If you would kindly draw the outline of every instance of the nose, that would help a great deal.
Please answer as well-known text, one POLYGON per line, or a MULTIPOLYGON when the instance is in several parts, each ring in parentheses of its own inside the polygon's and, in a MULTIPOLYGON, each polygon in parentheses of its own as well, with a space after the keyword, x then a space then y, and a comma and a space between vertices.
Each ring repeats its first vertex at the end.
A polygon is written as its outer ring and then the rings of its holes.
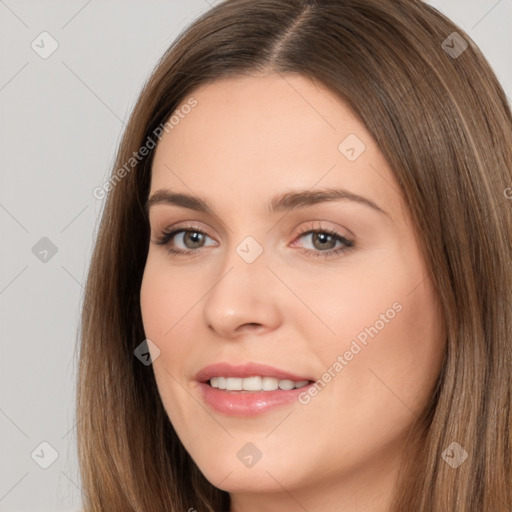
POLYGON ((203 303, 203 318, 208 328, 225 339, 235 339, 245 334, 255 334, 259 335, 277 328, 281 321, 281 316, 277 302, 277 282, 275 277, 266 266, 263 256, 251 263, 245 262, 235 253, 224 266, 222 272, 213 284, 203 303))

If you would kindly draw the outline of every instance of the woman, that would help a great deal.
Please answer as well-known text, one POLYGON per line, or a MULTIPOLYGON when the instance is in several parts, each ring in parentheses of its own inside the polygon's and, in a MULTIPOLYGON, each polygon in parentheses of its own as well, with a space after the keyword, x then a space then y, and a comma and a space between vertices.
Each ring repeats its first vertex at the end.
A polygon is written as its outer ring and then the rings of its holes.
POLYGON ((87 511, 139 510, 280 511, 508 511, 512 506, 511 426, 512 342, 512 117, 504 92, 481 52, 463 31, 431 7, 416 0, 226 0, 195 21, 167 51, 141 93, 118 152, 89 273, 84 304, 77 403, 79 459, 87 511))

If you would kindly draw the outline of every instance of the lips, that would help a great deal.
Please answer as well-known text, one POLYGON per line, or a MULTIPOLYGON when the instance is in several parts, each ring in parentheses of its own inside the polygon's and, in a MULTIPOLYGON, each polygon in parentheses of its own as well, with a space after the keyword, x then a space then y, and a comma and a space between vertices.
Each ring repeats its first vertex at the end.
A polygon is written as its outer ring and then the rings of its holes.
POLYGON ((297 382, 304 381, 311 381, 315 379, 307 375, 299 375, 270 366, 257 363, 249 363, 241 365, 233 365, 223 362, 204 367, 196 376, 196 380, 202 383, 206 383, 213 377, 229 377, 246 378, 255 376, 266 377, 272 377, 281 380, 289 380, 297 382))
POLYGON ((201 397, 207 406, 213 411, 227 416, 243 418, 262 415, 277 407, 292 406, 297 404, 299 395, 307 391, 309 387, 314 385, 314 379, 309 375, 300 375, 265 364, 253 363, 248 363, 240 365, 234 365, 224 362, 207 366, 197 373, 196 379, 201 397), (232 377, 244 379, 248 377, 272 377, 280 381, 287 381, 298 382, 311 381, 311 383, 299 388, 289 389, 278 389, 274 391, 234 391, 212 387, 209 382, 212 377, 232 377))

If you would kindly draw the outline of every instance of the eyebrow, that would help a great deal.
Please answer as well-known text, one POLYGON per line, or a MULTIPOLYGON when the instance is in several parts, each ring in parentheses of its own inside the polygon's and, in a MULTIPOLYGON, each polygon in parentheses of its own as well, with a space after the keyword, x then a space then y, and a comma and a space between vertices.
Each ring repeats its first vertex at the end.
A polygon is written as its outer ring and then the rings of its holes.
MULTIPOLYGON (((303 208, 307 208, 320 203, 344 200, 349 200, 369 207, 382 214, 389 216, 389 214, 368 198, 361 196, 344 189, 326 189, 317 191, 305 190, 299 190, 285 193, 273 198, 267 206, 267 211, 271 214, 303 208)), ((147 213, 153 205, 162 204, 179 206, 185 208, 214 215, 213 211, 204 200, 198 197, 182 193, 178 193, 165 189, 159 189, 149 198, 146 204, 147 213)))

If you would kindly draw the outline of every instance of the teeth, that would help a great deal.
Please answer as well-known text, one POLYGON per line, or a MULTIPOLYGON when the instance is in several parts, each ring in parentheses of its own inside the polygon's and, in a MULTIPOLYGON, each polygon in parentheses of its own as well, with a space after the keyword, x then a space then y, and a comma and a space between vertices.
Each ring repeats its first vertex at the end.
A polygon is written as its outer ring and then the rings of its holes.
POLYGON ((212 377, 210 380, 210 385, 215 388, 224 389, 231 391, 271 391, 279 389, 284 390, 289 390, 306 386, 309 382, 308 380, 300 381, 294 381, 285 379, 281 380, 271 377, 252 376, 252 377, 243 378, 229 377, 212 377))

